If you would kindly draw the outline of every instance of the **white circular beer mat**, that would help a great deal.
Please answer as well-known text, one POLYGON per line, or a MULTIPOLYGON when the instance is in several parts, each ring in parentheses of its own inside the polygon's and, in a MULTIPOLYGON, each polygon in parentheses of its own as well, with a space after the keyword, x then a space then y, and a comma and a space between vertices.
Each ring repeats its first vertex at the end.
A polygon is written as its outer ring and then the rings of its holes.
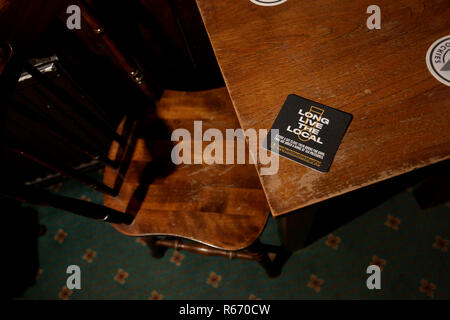
POLYGON ((426 59, 426 63, 428 68, 430 72, 437 80, 446 85, 450 87, 450 34, 437 40, 431 45, 427 52, 426 59))
POLYGON ((252 3, 263 6, 273 6, 281 4, 287 1, 288 0, 250 0, 252 3))

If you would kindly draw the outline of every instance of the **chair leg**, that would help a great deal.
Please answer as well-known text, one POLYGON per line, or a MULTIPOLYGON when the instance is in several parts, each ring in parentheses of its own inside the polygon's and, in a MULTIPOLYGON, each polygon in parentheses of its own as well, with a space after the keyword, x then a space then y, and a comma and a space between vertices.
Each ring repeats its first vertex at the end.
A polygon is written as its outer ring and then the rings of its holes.
POLYGON ((271 259, 269 257, 267 253, 263 253, 257 260, 257 261, 259 264, 265 271, 269 278, 273 278, 277 277, 282 273, 280 272, 278 273, 274 272, 273 263, 271 259))
POLYGON ((275 259, 271 262, 271 266, 270 273, 268 273, 269 277, 273 278, 277 277, 282 274, 281 273, 282 269, 293 253, 293 251, 283 250, 276 254, 275 259))
POLYGON ((166 247, 160 246, 156 243, 158 239, 156 236, 146 236, 148 237, 143 237, 141 238, 145 241, 151 252, 151 256, 154 258, 158 259, 162 258, 165 254, 168 248, 166 247))
POLYGON ((275 261, 277 261, 277 257, 281 254, 280 253, 281 248, 276 246, 268 245, 261 243, 258 238, 248 250, 257 254, 255 259, 265 271, 269 278, 274 278, 278 277, 281 273, 281 269, 284 264, 275 265, 275 261), (275 259, 273 262, 270 258, 268 254, 269 252, 276 253, 275 259))

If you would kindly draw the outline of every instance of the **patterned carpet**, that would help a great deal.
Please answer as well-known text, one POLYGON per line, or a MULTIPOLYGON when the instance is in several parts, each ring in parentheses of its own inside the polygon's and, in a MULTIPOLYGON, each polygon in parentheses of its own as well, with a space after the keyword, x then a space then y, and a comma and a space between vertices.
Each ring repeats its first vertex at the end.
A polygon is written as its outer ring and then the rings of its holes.
MULTIPOLYGON (((259 265, 253 261, 230 260, 219 257, 206 257, 194 254, 169 250, 162 259, 156 260, 151 257, 148 249, 142 241, 119 234, 110 225, 80 217, 48 207, 39 208, 40 221, 49 229, 39 240, 40 269, 36 284, 27 290, 22 299, 282 299, 450 299, 450 262, 448 249, 450 234, 449 203, 426 210, 420 210, 409 188, 292 256, 278 279, 269 279, 259 265), (382 290, 368 290, 366 286, 366 269, 369 264, 377 264, 382 267, 382 290), (66 270, 69 265, 79 265, 82 273, 82 290, 68 290, 65 286, 67 277, 66 270)), ((70 181, 51 187, 59 193, 101 203, 101 195, 75 182, 70 181)), ((263 242, 278 244, 275 222, 271 219, 262 237, 263 242)))

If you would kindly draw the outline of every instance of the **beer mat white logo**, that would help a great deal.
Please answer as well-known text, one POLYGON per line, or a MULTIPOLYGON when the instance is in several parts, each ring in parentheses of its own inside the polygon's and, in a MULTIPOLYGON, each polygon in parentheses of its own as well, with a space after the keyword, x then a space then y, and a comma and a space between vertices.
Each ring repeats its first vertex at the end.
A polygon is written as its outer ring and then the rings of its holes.
POLYGON ((314 101, 291 94, 286 99, 272 126, 273 130, 269 132, 263 144, 263 148, 276 153, 284 157, 320 172, 328 172, 343 137, 352 119, 352 115, 341 110, 335 109, 314 101))
POLYGON ((287 1, 288 0, 250 0, 252 3, 263 6, 273 6, 281 4, 287 1))
POLYGON ((426 57, 426 63, 428 68, 430 72, 437 80, 446 85, 450 87, 450 35, 437 39, 429 48, 426 57))

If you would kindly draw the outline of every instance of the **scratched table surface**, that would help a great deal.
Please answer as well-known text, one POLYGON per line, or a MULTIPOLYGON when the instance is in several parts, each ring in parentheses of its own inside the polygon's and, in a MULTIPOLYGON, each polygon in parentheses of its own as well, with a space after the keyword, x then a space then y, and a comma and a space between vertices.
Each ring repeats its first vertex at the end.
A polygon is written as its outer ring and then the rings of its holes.
POLYGON ((211 0, 197 0, 198 5, 242 128, 269 129, 287 96, 292 93, 352 114, 353 118, 328 173, 320 173, 280 156, 278 174, 260 176, 272 213, 277 216, 427 165, 450 158, 450 88, 436 80, 428 70, 425 60, 428 48, 438 39, 450 34, 450 0, 380 0, 375 2, 381 9, 381 29, 368 29, 366 22, 370 15, 365 12, 374 1, 356 0, 318 0, 310 1, 290 0, 278 6, 258 6, 248 0, 223 1, 211 0))

